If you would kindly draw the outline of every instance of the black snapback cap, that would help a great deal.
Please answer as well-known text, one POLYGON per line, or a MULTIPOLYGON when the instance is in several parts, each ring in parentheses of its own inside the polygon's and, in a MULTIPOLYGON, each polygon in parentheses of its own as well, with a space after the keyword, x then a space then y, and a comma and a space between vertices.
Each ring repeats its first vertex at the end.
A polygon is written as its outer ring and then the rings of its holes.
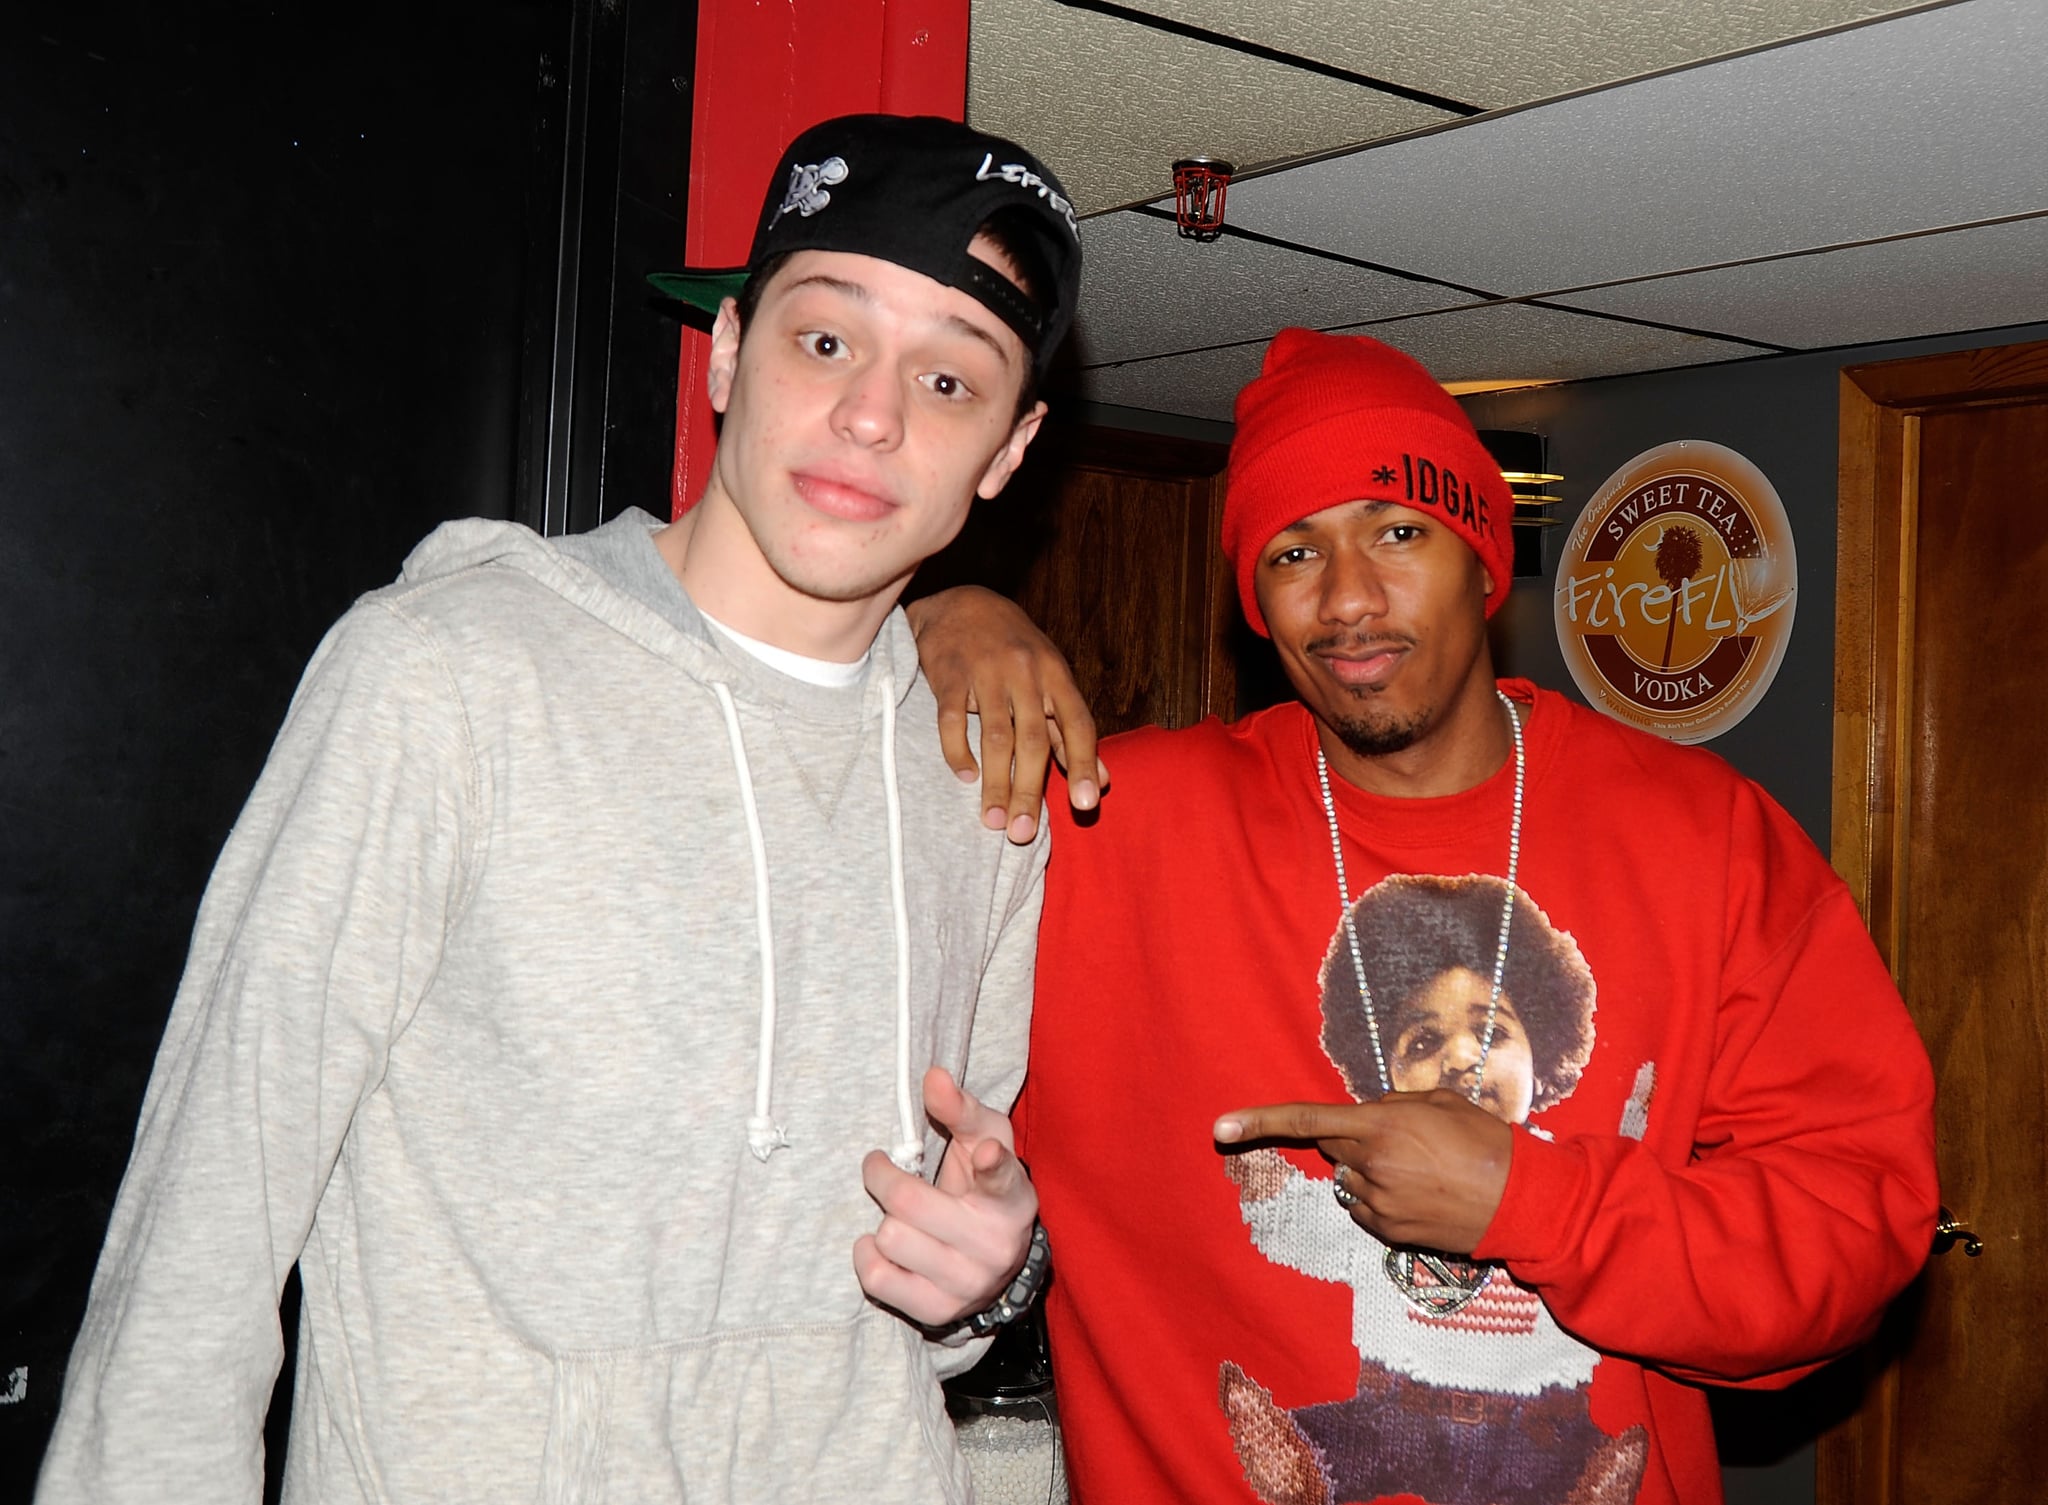
POLYGON ((1012 143, 940 117, 868 114, 839 117, 810 127, 791 142, 773 172, 746 266, 650 274, 648 281, 665 294, 714 313, 764 262, 801 249, 876 256, 975 297, 1019 334, 1041 376, 1072 321, 1079 288, 1081 249, 1074 211, 1058 180, 1030 153, 1012 143), (998 211, 1015 209, 1005 222, 1027 230, 1037 242, 1054 279, 1039 305, 1002 273, 968 252, 976 233, 998 211))

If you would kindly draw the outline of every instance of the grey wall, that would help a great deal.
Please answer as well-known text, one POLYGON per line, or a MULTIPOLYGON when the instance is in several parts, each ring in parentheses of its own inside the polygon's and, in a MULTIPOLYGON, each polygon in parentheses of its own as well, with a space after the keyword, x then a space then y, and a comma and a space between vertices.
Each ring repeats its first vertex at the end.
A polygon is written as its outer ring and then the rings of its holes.
POLYGON ((1793 633, 1778 673, 1765 697, 1740 724, 1707 745, 1766 787, 1826 850, 1830 816, 1838 377, 1843 366, 2048 338, 2048 325, 2037 324, 1927 340, 1876 345, 1531 389, 1464 399, 1478 427, 1536 431, 1548 436, 1551 468, 1566 475, 1556 513, 1567 525, 1546 531, 1544 579, 1520 580, 1496 621, 1495 648, 1504 673, 1524 676, 1580 699, 1558 647, 1551 600, 1557 566, 1568 526, 1607 477, 1635 455, 1670 440, 1716 441, 1743 454, 1769 478, 1782 499, 1793 531, 1799 569, 1793 633))

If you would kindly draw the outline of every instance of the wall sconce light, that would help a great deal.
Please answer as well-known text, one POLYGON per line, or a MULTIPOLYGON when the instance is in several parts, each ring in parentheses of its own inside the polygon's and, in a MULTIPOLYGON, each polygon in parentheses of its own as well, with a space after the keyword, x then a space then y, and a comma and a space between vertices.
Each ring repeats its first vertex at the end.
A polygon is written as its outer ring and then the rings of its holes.
POLYGON ((1479 437, 1497 463, 1514 499, 1515 576, 1520 577, 1542 575, 1542 530, 1559 525, 1564 520, 1550 513, 1564 499, 1551 489, 1565 478, 1548 467, 1546 436, 1522 431, 1479 430, 1479 437))
POLYGON ((1173 164, 1175 192, 1175 215, 1179 233, 1182 237, 1207 242, 1219 238, 1223 226, 1226 192, 1235 167, 1229 162, 1202 156, 1178 159, 1173 164))

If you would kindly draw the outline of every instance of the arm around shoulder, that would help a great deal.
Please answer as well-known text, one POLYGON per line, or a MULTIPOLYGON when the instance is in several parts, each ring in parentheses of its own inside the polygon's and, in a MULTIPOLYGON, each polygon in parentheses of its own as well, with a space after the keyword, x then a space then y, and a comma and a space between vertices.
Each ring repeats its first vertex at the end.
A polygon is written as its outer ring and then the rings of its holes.
POLYGON ((981 587, 956 587, 907 604, 904 611, 917 641, 921 667, 938 702, 941 743, 948 763, 965 780, 977 774, 967 717, 979 716, 984 807, 991 825, 1005 825, 1020 844, 1031 840, 1053 757, 1068 773, 1069 796, 1077 809, 1092 808, 1108 775, 1097 760, 1094 720, 1062 654, 1016 603, 981 587))

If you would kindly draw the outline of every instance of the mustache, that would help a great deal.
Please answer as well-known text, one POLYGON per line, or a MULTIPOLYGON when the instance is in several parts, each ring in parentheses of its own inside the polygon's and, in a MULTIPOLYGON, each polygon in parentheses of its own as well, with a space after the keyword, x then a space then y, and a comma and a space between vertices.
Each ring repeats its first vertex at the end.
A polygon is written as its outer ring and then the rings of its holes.
POLYGON ((1365 654, 1392 649, 1415 648, 1419 640, 1404 633, 1385 632, 1363 635, 1354 632, 1341 631, 1309 641, 1304 650, 1312 654, 1330 652, 1349 654, 1365 654))

